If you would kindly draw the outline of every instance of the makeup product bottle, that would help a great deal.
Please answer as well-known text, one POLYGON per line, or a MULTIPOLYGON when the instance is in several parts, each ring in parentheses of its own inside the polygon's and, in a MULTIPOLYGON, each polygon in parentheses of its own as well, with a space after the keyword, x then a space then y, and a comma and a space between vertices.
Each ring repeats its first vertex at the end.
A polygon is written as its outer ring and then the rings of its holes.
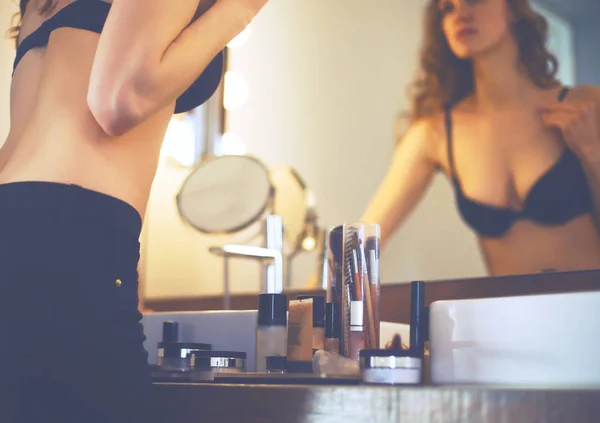
POLYGON ((297 297, 299 300, 312 299, 312 343, 313 355, 317 350, 321 350, 325 348, 325 298, 322 296, 316 296, 302 295, 297 297))
POLYGON ((325 350, 329 352, 340 353, 340 332, 339 309, 337 303, 326 303, 325 322, 325 350))
POLYGON ((313 319, 312 304, 312 298, 301 300, 294 300, 289 302, 288 330, 287 347, 287 352, 288 368, 296 366, 298 362, 311 363, 313 355, 312 342, 312 323, 313 319))
POLYGON ((266 372, 267 368, 266 358, 273 356, 286 356, 287 352, 287 298, 285 294, 277 293, 259 294, 258 314, 256 338, 256 372, 266 372))

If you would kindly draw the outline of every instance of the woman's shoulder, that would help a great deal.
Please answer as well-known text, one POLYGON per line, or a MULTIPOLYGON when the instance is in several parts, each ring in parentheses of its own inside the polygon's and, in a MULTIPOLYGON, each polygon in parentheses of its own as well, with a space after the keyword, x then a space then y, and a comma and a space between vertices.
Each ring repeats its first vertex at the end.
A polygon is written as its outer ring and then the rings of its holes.
POLYGON ((396 130, 397 148, 401 144, 410 144, 423 151, 430 161, 437 165, 439 165, 445 146, 446 134, 444 112, 437 112, 411 120, 407 120, 400 129, 400 123, 396 121, 396 130))
POLYGON ((396 122, 396 134, 399 139, 400 135, 405 136, 418 137, 429 142, 435 142, 439 137, 445 133, 445 114, 442 110, 438 112, 435 112, 428 115, 410 120, 402 127, 400 122, 396 122))

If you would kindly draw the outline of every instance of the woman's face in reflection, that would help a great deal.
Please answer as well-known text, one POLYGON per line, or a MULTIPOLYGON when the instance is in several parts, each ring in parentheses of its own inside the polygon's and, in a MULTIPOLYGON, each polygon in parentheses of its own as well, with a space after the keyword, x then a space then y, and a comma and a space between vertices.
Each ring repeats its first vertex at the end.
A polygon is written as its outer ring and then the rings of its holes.
POLYGON ((438 5, 442 18, 442 28, 451 49, 456 56, 462 59, 467 59, 485 52, 499 44, 505 37, 511 35, 511 11, 507 0, 438 0, 438 5))

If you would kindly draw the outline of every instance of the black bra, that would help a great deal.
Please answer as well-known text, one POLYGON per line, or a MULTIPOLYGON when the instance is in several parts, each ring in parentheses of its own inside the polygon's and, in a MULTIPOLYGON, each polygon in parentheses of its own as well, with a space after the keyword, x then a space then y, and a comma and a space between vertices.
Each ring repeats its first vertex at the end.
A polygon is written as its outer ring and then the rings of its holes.
MULTIPOLYGON (((466 197, 456 173, 452 147, 452 129, 451 108, 446 108, 446 124, 449 165, 456 196, 459 211, 465 222, 481 236, 489 238, 497 238, 503 236, 518 219, 530 219, 538 223, 546 225, 561 225, 577 217, 593 211, 593 202, 588 181, 580 161, 570 149, 566 148, 556 163, 541 176, 532 187, 526 196, 522 211, 516 211, 510 208, 484 204, 466 197)), ((566 87, 559 94, 559 102, 564 99, 568 91, 566 87)))
MULTIPOLYGON (((100 34, 102 31, 111 6, 111 4, 101 0, 76 0, 63 8, 47 20, 35 31, 24 39, 18 47, 13 68, 13 73, 20 61, 30 49, 47 46, 50 35, 53 30, 63 27, 68 27, 90 31, 100 34)), ((211 62, 203 72, 196 80, 176 101, 175 113, 181 113, 189 111, 201 105, 209 99, 217 89, 223 75, 224 61, 222 50, 211 62)))

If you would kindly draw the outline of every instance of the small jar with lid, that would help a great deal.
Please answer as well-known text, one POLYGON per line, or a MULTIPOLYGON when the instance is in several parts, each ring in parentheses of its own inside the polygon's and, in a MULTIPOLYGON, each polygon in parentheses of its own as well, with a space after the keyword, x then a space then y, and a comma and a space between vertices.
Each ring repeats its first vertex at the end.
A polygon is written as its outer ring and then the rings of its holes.
POLYGON ((191 370, 190 360, 190 356, 193 351, 202 350, 209 350, 213 348, 210 344, 189 342, 179 342, 179 326, 177 322, 171 321, 163 321, 162 341, 157 344, 157 366, 161 371, 176 372, 187 372, 191 370))
POLYGON ((245 352, 227 351, 194 351, 191 355, 191 360, 192 374, 191 379, 194 381, 214 381, 215 374, 220 373, 240 373, 245 371, 246 367, 247 354, 245 352))
POLYGON ((362 381, 366 384, 387 385, 420 385, 422 382, 422 359, 411 354, 409 350, 385 350, 377 349, 375 350, 364 350, 360 351, 360 365, 362 381))

